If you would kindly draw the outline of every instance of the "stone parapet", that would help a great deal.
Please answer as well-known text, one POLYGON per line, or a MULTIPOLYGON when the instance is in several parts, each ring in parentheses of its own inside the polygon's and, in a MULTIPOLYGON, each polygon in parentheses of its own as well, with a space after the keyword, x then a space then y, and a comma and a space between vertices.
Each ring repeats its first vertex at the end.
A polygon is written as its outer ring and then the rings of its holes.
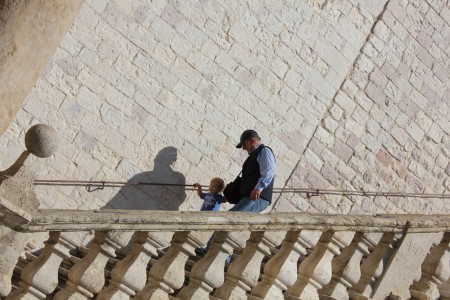
POLYGON ((256 299, 382 299, 393 296, 397 299, 408 299, 413 295, 440 295, 450 274, 449 266, 445 263, 449 245, 450 217, 446 215, 400 215, 352 216, 294 213, 280 213, 258 214, 234 212, 192 212, 113 210, 38 210, 29 223, 13 228, 24 233, 48 232, 50 236, 43 250, 18 263, 13 279, 13 290, 5 299, 43 298, 51 295, 56 299, 132 299, 228 299, 232 297, 256 299), (67 233, 94 232, 92 240, 86 246, 78 245, 67 238, 67 233), (207 251, 194 251, 204 247, 212 235, 207 251))

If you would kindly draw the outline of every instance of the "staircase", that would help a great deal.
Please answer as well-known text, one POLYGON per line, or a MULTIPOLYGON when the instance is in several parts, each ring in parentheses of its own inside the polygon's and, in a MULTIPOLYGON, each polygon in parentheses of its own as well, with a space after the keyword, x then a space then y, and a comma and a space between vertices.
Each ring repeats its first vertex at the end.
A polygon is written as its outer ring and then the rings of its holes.
MULTIPOLYGON (((297 213, 279 213, 257 214, 238 212, 195 212, 127 210, 58 210, 38 209, 39 203, 34 194, 33 176, 23 164, 30 153, 36 152, 32 142, 15 165, 0 174, 0 299, 241 299, 450 299, 450 215, 328 215, 297 213), (41 248, 33 249, 29 242, 43 235, 47 237, 41 248), (212 235, 214 240, 205 255, 197 255, 195 250, 204 247, 212 235)), ((41 158, 52 154, 50 150, 40 152, 41 158)))

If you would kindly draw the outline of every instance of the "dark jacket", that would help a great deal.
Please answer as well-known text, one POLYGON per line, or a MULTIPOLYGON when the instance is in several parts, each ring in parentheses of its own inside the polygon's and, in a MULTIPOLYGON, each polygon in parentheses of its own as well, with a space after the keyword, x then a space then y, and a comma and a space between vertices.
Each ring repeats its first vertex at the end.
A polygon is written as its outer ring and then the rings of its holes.
MULTIPOLYGON (((250 197, 252 191, 257 184, 260 177, 261 177, 260 168, 257 158, 265 146, 262 143, 257 149, 252 152, 243 164, 241 185, 240 186, 239 193, 240 197, 250 197)), ((273 190, 274 178, 271 183, 261 192, 260 197, 271 202, 273 190)), ((272 151, 268 146, 268 148, 272 151)))

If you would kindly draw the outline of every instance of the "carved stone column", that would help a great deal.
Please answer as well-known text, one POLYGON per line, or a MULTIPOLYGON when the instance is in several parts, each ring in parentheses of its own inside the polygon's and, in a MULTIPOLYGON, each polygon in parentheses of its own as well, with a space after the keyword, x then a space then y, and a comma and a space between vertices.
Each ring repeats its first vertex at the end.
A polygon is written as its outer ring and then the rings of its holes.
POLYGON ((357 232, 350 246, 345 248, 340 255, 333 259, 332 266, 333 273, 331 282, 328 285, 324 287, 320 293, 322 299, 349 299, 348 289, 358 282, 361 276, 361 271, 360 266, 363 256, 367 257, 370 248, 377 244, 382 235, 381 233, 369 234, 365 234, 362 232, 357 232))
POLYGON ((297 231, 291 231, 287 233, 278 252, 267 262, 264 268, 264 274, 262 275, 262 279, 251 292, 249 299, 283 299, 284 297, 283 292, 295 283, 298 275, 298 271, 297 267, 298 261, 301 255, 306 255, 306 249, 313 248, 319 240, 322 233, 321 231, 302 230, 301 232, 297 231))
POLYGON ((383 234, 379 242, 375 247, 372 253, 365 259, 361 265, 361 276, 359 280, 349 291, 350 299, 360 300, 364 299, 368 299, 372 292, 372 287, 375 285, 378 278, 381 274, 383 270, 383 259, 386 255, 390 247, 392 250, 392 245, 394 242, 395 233, 389 232, 383 234))
POLYGON ((15 265, 28 240, 28 234, 20 233, 13 230, 18 226, 29 222, 38 209, 39 203, 35 195, 33 183, 34 179, 34 175, 25 164, 30 154, 43 158, 51 156, 57 148, 58 144, 58 137, 56 131, 47 125, 39 124, 30 128, 25 135, 25 145, 28 151, 24 151, 13 165, 6 170, 0 172, 0 277, 0 297, 4 297, 8 295, 12 288, 11 283, 11 279, 15 265))
POLYGON ((64 237, 60 235, 60 232, 50 232, 49 238, 45 243, 45 247, 37 258, 27 265, 22 272, 21 279, 18 290, 17 290, 6 298, 9 300, 24 299, 45 299, 47 295, 51 294, 55 289, 58 283, 58 270, 63 258, 70 258, 69 250, 76 246, 69 241, 64 239, 64 237))
POLYGON ((181 231, 175 233, 170 246, 166 254, 153 265, 149 273, 149 279, 147 285, 141 291, 136 294, 135 299, 169 299, 169 295, 182 287, 185 279, 185 265, 189 256, 195 256, 195 249, 200 247, 204 244, 192 236, 191 236, 189 231, 181 231))
POLYGON ((205 256, 196 263, 192 269, 189 285, 185 287, 178 293, 177 297, 181 299, 214 299, 214 297, 208 295, 215 289, 224 283, 224 270, 226 259, 233 253, 233 249, 237 247, 241 247, 245 245, 245 241, 250 234, 246 232, 232 232, 234 233, 220 231, 214 233, 214 240, 209 250, 205 256))
POLYGON ((331 264, 333 257, 340 254, 340 250, 348 245, 351 241, 355 233, 356 232, 343 231, 339 232, 324 232, 321 237, 318 243, 309 256, 300 264, 298 276, 296 283, 287 290, 285 296, 286 299, 319 299, 318 291, 330 281, 332 277, 332 266, 331 264))
POLYGON ((261 264, 264 257, 270 255, 270 248, 275 247, 280 239, 279 237, 280 233, 274 233, 268 232, 256 231, 251 233, 244 249, 237 259, 232 262, 228 269, 225 283, 215 291, 214 296, 221 299, 242 299, 247 297, 246 293, 250 292, 257 282, 260 276, 261 264))
POLYGON ((450 278, 450 232, 447 232, 444 236, 440 244, 433 248, 428 255, 422 265, 422 276, 420 280, 414 283, 410 290, 412 296, 417 299, 438 299, 440 296, 439 288, 450 278))
POLYGON ((147 266, 152 256, 157 256, 157 249, 161 249, 167 245, 172 237, 173 233, 171 232, 136 232, 134 241, 131 252, 113 268, 110 282, 107 288, 100 292, 96 299, 102 300, 111 299, 120 299, 129 298, 144 287, 147 281, 147 266))
POLYGON ((64 290, 62 290, 56 294, 54 299, 60 300, 63 299, 74 299, 75 296, 77 299, 92 298, 103 288, 105 282, 105 278, 104 274, 106 265, 110 257, 115 257, 115 250, 121 247, 115 241, 113 232, 96 231, 92 245, 89 249, 87 254, 70 269, 68 276, 69 280, 64 290))
POLYGON ((15 266, 19 258, 20 254, 26 246, 28 238, 28 234, 20 233, 13 230, 6 226, 0 225, 0 293, 0 297, 6 297, 10 292, 12 288, 11 280, 15 266))

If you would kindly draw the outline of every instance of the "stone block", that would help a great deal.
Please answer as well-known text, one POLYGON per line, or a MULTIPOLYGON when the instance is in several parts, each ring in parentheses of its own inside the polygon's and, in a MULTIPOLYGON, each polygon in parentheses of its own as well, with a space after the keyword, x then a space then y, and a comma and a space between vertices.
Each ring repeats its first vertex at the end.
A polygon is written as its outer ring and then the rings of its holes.
POLYGON ((359 106, 358 105, 351 115, 354 120, 361 126, 365 126, 365 125, 369 119, 369 114, 363 109, 359 106))
POLYGON ((323 165, 323 161, 315 154, 310 150, 308 149, 306 149, 305 154, 304 152, 303 158, 305 161, 315 169, 318 171, 320 171, 323 165))
POLYGON ((379 68, 374 68, 372 72, 371 72, 369 76, 370 80, 378 86, 382 88, 384 88, 386 85, 388 81, 388 79, 379 68))
POLYGON ((139 51, 139 47, 126 38, 126 37, 116 30, 109 24, 105 22, 100 22, 95 29, 96 34, 102 36, 102 40, 112 46, 119 53, 125 57, 130 58, 134 57, 139 51))
POLYGON ((364 133, 361 138, 361 142, 369 149, 374 153, 377 153, 381 146, 381 143, 373 136, 367 133, 364 133))
POLYGON ((444 134, 443 130, 435 123, 434 122, 431 126, 431 127, 428 132, 428 134, 436 143, 440 143, 444 134))
POLYGON ((371 82, 370 81, 365 90, 367 94, 367 96, 377 104, 379 105, 383 105, 385 102, 385 96, 383 90, 379 87, 378 87, 371 82))
POLYGON ((442 237, 442 233, 406 233, 406 235, 400 240, 398 248, 395 249, 393 254, 390 258, 388 263, 389 267, 379 280, 371 296, 372 299, 383 299, 389 296, 393 290, 395 295, 396 296, 406 299, 411 297, 408 286, 412 284, 414 276, 420 276, 420 268, 421 264, 425 258, 433 244, 437 244, 442 237))
POLYGON ((354 134, 357 138, 360 138, 363 134, 365 131, 365 126, 361 126, 361 125, 351 118, 347 118, 345 125, 345 129, 349 131, 354 134))
POLYGON ((418 143, 420 143, 420 142, 424 136, 425 132, 424 134, 423 130, 418 127, 415 123, 411 123, 410 125, 405 128, 406 132, 418 143))
POLYGON ((356 175, 356 172, 346 164, 346 163, 339 160, 335 168, 337 172, 338 173, 347 180, 351 182, 356 175))
POLYGON ((201 49, 202 47, 208 39, 208 38, 205 33, 204 33, 198 28, 193 24, 192 25, 189 21, 185 20, 186 21, 183 21, 178 25, 177 30, 187 41, 196 47, 196 48, 201 49))
POLYGON ((171 5, 167 4, 162 12, 160 18, 170 25, 175 28, 184 20, 184 16, 171 5))
MULTIPOLYGON (((208 19, 204 25, 203 25, 206 30, 206 34, 221 48, 227 50, 229 50, 232 44, 233 40, 233 38, 229 36, 233 33, 230 30, 230 35, 224 31, 212 20, 208 19)), ((235 39, 240 40, 245 40, 238 36, 234 36, 235 39)))
POLYGON ((343 92, 338 92, 335 98, 336 103, 348 114, 351 114, 354 110, 356 107, 356 106, 353 100, 343 92))
POLYGON ((353 150, 349 146, 337 139, 334 142, 333 148, 335 155, 344 161, 344 162, 348 162, 351 157, 353 154, 353 150))

